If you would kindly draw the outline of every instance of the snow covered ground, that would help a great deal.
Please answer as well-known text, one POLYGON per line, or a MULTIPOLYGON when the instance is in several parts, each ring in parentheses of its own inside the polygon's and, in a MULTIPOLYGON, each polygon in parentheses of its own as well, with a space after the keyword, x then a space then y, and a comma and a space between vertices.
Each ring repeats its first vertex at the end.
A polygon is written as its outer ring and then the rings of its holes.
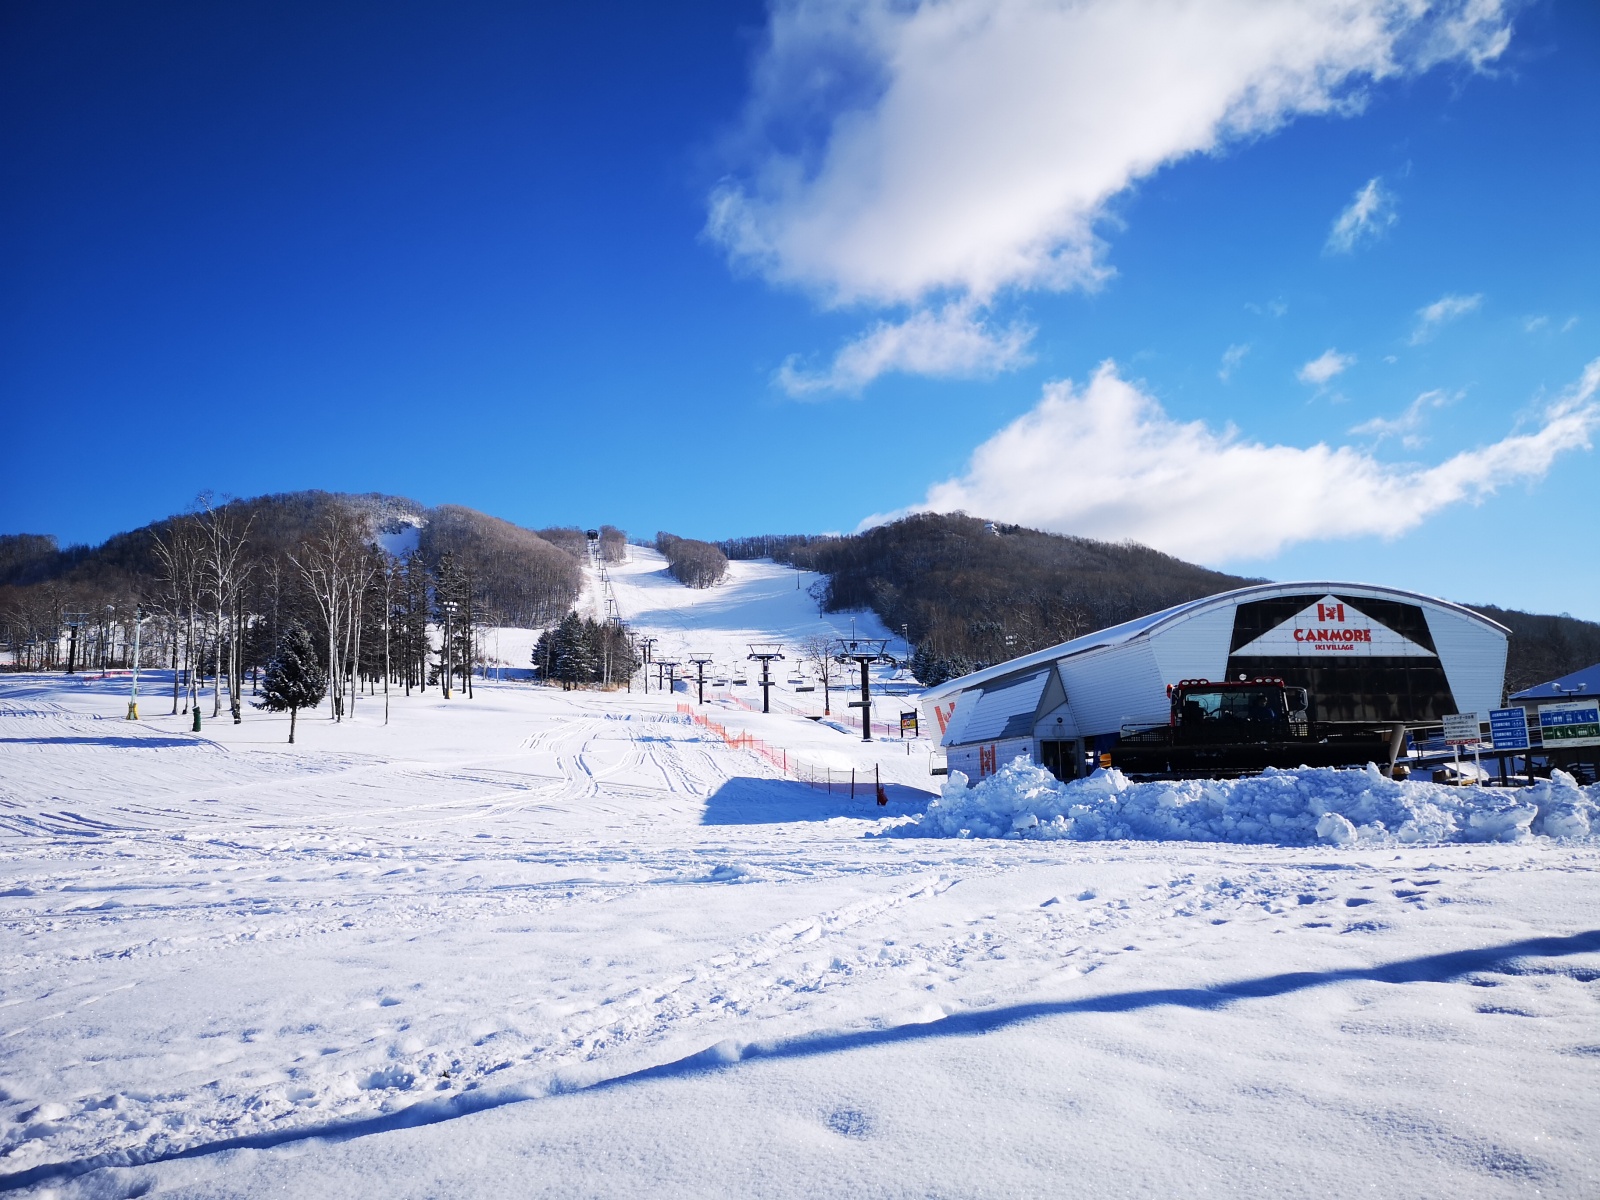
MULTIPOLYGON (((473 701, 426 695, 361 701, 351 722, 301 718, 299 745, 285 746, 286 720, 255 712, 193 736, 147 684, 143 723, 122 722, 125 682, 0 677, 0 1190, 68 1196, 1062 1196, 1600 1195, 1600 848, 1591 837, 1540 837, 1531 817, 1513 842, 1395 844, 1372 835, 1315 845, 1138 841, 874 835, 934 831, 926 759, 786 713, 734 715, 770 742, 885 770, 891 806, 804 786, 679 716, 686 695, 604 694, 480 683, 473 701)), ((742 563, 724 590, 689 594, 642 562, 613 576, 624 615, 663 639, 732 656, 745 638, 791 637, 822 620, 790 571, 742 563)), ((973 811, 1018 814, 1015 789, 973 811)))

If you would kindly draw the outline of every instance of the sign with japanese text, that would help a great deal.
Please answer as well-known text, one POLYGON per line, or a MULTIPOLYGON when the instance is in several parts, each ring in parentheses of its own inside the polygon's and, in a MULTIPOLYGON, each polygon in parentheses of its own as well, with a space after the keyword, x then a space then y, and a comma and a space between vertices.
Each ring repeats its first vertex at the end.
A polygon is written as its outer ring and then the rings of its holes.
POLYGON ((1526 711, 1520 707, 1490 710, 1491 741, 1495 750, 1510 750, 1527 749, 1530 745, 1526 711))
POLYGON ((1539 722, 1544 748, 1571 748, 1600 745, 1600 700, 1590 700, 1539 705, 1539 722))

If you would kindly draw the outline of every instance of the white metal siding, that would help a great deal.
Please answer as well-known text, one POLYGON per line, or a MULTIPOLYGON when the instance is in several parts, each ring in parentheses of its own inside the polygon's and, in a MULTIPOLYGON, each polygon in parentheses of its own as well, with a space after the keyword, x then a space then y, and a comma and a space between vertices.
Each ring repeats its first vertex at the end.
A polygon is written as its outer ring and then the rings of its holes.
POLYGON ((947 756, 947 766, 950 773, 960 772, 967 776, 969 784, 974 784, 992 772, 982 770, 981 755, 992 748, 995 771, 1022 755, 1031 755, 1033 740, 1029 738, 1014 738, 989 742, 971 743, 950 749, 947 756))
POLYGON ((1034 718, 1049 675, 1047 668, 999 688, 986 687, 971 716, 965 723, 960 734, 961 743, 989 741, 1004 736, 1015 737, 1031 733, 1034 718), (1021 728, 1011 728, 1015 724, 1021 728))
POLYGON ((1034 726, 1034 737, 1039 738, 1056 740, 1065 739, 1073 739, 1080 736, 1075 716, 1069 705, 1063 704, 1045 713, 1034 726), (1061 724, 1056 723, 1057 717, 1061 718, 1061 724))
POLYGON ((972 714, 981 696, 981 689, 976 688, 960 693, 957 698, 956 706, 940 743, 947 747, 960 743, 965 725, 972 714))
POLYGON ((1480 720, 1487 721, 1489 710, 1500 707, 1508 645, 1506 637, 1489 627, 1453 612, 1430 605, 1423 605, 1427 622, 1459 712, 1478 712, 1480 720))
POLYGON ((1152 634, 1150 640, 1163 684, 1162 692, 1163 720, 1166 713, 1165 685, 1188 679, 1222 680, 1226 672, 1237 604, 1229 604, 1198 612, 1190 618, 1173 623, 1152 634))
POLYGON ((1084 736, 1118 732, 1124 723, 1164 724, 1170 716, 1164 681, 1148 640, 1143 640, 1066 659, 1060 663, 1061 676, 1077 726, 1084 736))

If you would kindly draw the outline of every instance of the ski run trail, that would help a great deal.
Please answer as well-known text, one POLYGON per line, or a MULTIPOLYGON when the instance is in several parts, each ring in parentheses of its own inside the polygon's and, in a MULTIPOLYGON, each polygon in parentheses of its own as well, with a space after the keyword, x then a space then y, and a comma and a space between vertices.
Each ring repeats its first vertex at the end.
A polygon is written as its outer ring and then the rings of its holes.
MULTIPOLYGON (((609 573, 621 616, 657 641, 657 659, 706 652, 729 684, 707 696, 714 720, 846 776, 879 768, 891 801, 808 786, 679 713, 692 693, 563 691, 478 681, 473 698, 421 694, 362 697, 350 721, 303 713, 298 745, 285 745, 288 720, 256 711, 195 734, 170 709, 170 675, 146 675, 140 723, 123 721, 127 679, 0 676, 0 1191, 38 1196, 526 1197, 530 1196, 1059 1197, 1600 1196, 1600 842, 1528 833, 1511 842, 1310 845, 901 836, 935 796, 928 741, 878 740, 806 718, 821 706, 786 659, 770 716, 735 705, 746 642, 849 630, 851 617, 818 614, 809 577, 768 563, 737 563, 720 587, 695 593, 667 579, 656 556, 640 549, 609 573)), ((503 630, 499 657, 525 664, 533 634, 503 630)), ((875 718, 892 722, 909 702, 888 696, 875 718)), ((887 636, 870 615, 856 616, 859 633, 887 636)))

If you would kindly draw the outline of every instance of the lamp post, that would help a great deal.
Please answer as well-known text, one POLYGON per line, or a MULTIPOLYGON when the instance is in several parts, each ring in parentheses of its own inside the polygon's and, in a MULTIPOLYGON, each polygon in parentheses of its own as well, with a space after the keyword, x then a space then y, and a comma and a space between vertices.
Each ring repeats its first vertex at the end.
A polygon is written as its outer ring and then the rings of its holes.
POLYGON ((138 686, 140 662, 140 637, 144 615, 142 606, 135 605, 135 633, 133 653, 131 694, 126 719, 132 721, 139 721, 138 706, 138 686))
POLYGON ((440 606, 445 615, 444 655, 443 696, 448 701, 451 697, 451 677, 453 670, 452 623, 453 614, 458 605, 455 600, 443 600, 440 606))

